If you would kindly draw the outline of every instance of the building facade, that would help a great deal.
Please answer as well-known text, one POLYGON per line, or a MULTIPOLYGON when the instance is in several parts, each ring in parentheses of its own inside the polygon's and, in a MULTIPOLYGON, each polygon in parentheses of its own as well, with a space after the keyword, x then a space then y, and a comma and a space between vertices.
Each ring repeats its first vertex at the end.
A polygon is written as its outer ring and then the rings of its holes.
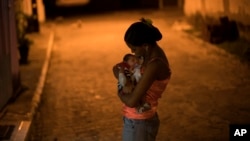
POLYGON ((20 75, 18 59, 17 40, 16 31, 15 18, 14 5, 14 1, 12 0, 0 0, 0 109, 2 109, 6 104, 9 100, 9 99, 17 94, 20 87, 20 75))
POLYGON ((217 18, 218 17, 223 16, 227 16, 231 19, 235 20, 242 23, 246 25, 249 25, 250 23, 250 11, 249 7, 250 5, 250 1, 248 0, 185 0, 184 5, 184 11, 187 16, 191 16, 194 15, 198 13, 204 16, 208 16, 217 18))

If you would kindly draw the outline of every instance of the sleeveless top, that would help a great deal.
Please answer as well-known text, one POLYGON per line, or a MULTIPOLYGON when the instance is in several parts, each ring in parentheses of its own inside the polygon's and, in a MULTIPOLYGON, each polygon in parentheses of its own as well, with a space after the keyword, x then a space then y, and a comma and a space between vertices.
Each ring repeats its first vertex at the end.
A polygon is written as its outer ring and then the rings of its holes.
MULTIPOLYGON (((166 88, 168 83, 170 79, 171 72, 170 69, 169 70, 170 76, 163 80, 155 80, 147 91, 145 96, 143 97, 142 101, 147 103, 151 106, 147 110, 142 112, 138 112, 138 108, 137 107, 131 108, 123 104, 122 111, 124 116, 131 119, 148 119, 154 116, 157 110, 158 103, 158 99, 161 98, 162 94, 166 88)), ((148 63, 152 62, 153 60, 160 59, 162 62, 161 58, 152 58, 148 63)), ((168 67, 169 69, 169 67, 167 63, 165 63, 168 67)))

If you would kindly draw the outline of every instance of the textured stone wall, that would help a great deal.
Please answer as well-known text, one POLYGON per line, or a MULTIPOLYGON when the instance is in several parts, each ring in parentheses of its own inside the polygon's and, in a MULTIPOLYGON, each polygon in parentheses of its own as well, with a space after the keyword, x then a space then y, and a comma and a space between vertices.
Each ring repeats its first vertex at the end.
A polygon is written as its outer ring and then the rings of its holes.
POLYGON ((225 16, 225 15, 230 17, 230 18, 241 22, 242 23, 249 25, 250 23, 250 0, 185 0, 184 5, 184 11, 187 16, 191 16, 197 14, 197 13, 202 15, 203 16, 210 16, 214 17, 225 16))

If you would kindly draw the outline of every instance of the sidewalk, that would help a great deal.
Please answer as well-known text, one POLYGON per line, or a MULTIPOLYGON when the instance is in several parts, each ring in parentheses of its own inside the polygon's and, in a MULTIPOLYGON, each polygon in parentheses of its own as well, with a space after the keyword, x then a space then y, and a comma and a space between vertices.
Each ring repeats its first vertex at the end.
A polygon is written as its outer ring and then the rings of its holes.
POLYGON ((40 24, 40 33, 34 33, 27 35, 33 42, 33 43, 30 49, 29 56, 29 63, 26 65, 20 65, 21 83, 23 88, 23 92, 12 102, 7 105, 4 109, 1 117, 0 118, 0 125, 14 125, 15 127, 11 135, 10 141, 22 141, 26 139, 32 120, 35 110, 39 103, 47 70, 50 57, 50 49, 53 43, 53 33, 51 30, 50 26, 47 22, 46 24, 40 24))

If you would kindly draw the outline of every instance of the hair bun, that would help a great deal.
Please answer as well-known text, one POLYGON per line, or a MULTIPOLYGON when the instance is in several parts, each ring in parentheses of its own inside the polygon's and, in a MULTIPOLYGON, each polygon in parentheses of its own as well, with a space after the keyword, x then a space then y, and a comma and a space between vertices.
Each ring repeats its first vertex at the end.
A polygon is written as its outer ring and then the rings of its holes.
POLYGON ((140 19, 141 22, 147 25, 151 28, 152 28, 151 32, 151 36, 153 37, 150 37, 156 41, 158 41, 162 39, 162 35, 159 30, 159 29, 154 26, 153 27, 153 23, 151 19, 147 19, 143 17, 140 19))
POLYGON ((158 28, 154 27, 153 26, 153 30, 152 33, 153 31, 153 36, 155 39, 155 41, 158 41, 162 39, 162 35, 158 28))
POLYGON ((146 24, 150 26, 152 26, 153 23, 151 19, 146 19, 142 17, 140 20, 141 22, 146 24))

